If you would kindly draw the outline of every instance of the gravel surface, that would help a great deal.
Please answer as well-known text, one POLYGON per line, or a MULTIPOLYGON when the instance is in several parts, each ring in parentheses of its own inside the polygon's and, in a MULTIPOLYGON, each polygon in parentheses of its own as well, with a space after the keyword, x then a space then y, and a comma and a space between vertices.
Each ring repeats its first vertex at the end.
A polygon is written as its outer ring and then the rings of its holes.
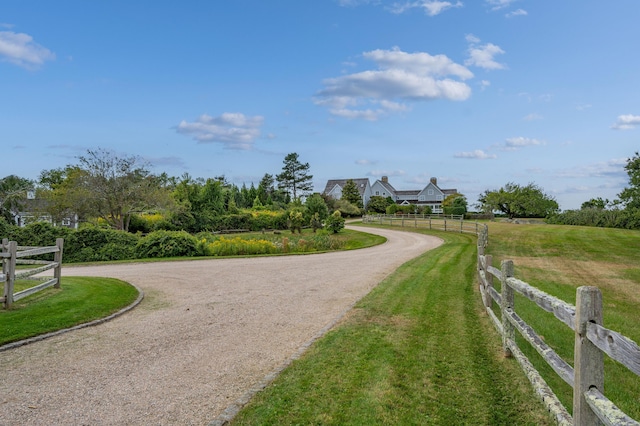
POLYGON ((136 284, 145 292, 145 298, 137 308, 107 323, 74 331, 42 341, 0 353, 0 425, 207 425, 247 395, 297 354, 305 345, 339 318, 386 276, 406 261, 441 244, 439 239, 412 233, 366 228, 361 230, 386 236, 388 243, 367 249, 311 255, 74 267, 63 269, 63 276, 99 276, 114 277, 136 284))

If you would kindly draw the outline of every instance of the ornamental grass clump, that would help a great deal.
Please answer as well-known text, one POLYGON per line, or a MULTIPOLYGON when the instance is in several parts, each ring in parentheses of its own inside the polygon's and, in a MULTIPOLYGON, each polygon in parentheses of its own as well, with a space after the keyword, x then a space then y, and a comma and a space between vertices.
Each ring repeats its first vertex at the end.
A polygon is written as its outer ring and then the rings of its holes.
POLYGON ((204 249, 202 254, 209 256, 221 256, 244 255, 271 254, 277 253, 278 249, 275 244, 269 241, 260 239, 254 239, 246 240, 239 237, 229 238, 222 237, 210 243, 201 244, 200 247, 204 249))

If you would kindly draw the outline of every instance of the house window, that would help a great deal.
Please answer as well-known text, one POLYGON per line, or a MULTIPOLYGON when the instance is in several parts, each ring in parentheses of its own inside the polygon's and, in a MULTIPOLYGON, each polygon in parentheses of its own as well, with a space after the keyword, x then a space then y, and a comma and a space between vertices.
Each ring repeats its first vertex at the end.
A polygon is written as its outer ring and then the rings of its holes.
POLYGON ((443 200, 443 196, 441 195, 437 195, 436 198, 436 200, 440 200, 439 201, 443 200))
POLYGON ((376 191, 375 195, 379 195, 379 191, 376 191))
POLYGON ((66 218, 62 219, 62 225, 65 226, 69 226, 71 225, 71 221, 70 218, 66 218))
POLYGON ((426 197, 424 195, 420 195, 419 197, 419 201, 425 201, 426 197))
POLYGON ((386 193, 384 191, 382 195, 385 196, 386 196, 386 193))
POLYGON ((433 189, 429 189, 428 191, 428 195, 434 195, 434 191, 433 189))

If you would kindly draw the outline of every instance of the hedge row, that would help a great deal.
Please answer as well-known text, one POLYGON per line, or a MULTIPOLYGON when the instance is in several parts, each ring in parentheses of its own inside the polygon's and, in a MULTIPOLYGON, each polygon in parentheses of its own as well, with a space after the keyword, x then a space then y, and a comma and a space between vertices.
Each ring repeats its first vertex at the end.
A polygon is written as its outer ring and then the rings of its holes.
MULTIPOLYGON (((32 223, 22 228, 11 225, 0 219, 0 237, 15 241, 22 246, 54 246, 57 238, 64 238, 64 263, 152 258, 270 253, 271 249, 263 247, 255 248, 257 243, 231 240, 209 233, 202 233, 195 236, 183 231, 158 230, 145 235, 87 226, 79 230, 57 227, 45 222, 32 223)), ((279 242, 268 244, 276 247, 275 252, 302 252, 335 249, 335 241, 322 232, 317 235, 299 239, 279 237, 279 242)), ((234 229, 248 229, 241 226, 250 222, 235 221, 233 217, 225 224, 234 225, 234 229)), ((42 255, 42 258, 52 260, 52 255, 42 255)), ((277 215, 278 220, 282 220, 281 215, 277 215)), ((259 215, 261 219, 267 215, 259 215)))

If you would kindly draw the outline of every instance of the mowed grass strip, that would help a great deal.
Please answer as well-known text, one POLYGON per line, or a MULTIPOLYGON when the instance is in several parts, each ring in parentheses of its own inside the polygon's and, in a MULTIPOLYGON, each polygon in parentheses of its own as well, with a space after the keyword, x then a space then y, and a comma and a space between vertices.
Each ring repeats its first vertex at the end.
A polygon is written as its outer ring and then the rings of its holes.
POLYGON ((77 325, 105 317, 127 306, 137 299, 139 293, 137 289, 124 281, 109 278, 63 277, 60 289, 50 288, 15 302, 11 310, 0 309, 0 345, 28 338, 77 325))
POLYGON ((475 237, 465 235, 431 232, 447 241, 444 245, 405 264, 361 301, 342 323, 320 340, 300 359, 292 363, 271 385, 254 397, 251 403, 233 420, 235 425, 276 425, 311 424, 334 425, 396 424, 409 425, 442 424, 504 425, 523 424, 539 425, 550 424, 546 413, 531 391, 528 383, 515 361, 502 358, 499 338, 482 310, 474 279, 476 258, 475 237))
MULTIPOLYGON (((514 261, 516 277, 575 306, 576 289, 580 286, 597 286, 603 293, 603 324, 640 344, 640 263, 640 231, 634 230, 554 225, 535 225, 500 223, 489 223, 489 245, 486 252, 493 255, 493 266, 500 267, 501 260, 510 259, 514 261)), ((572 365, 574 354, 574 332, 556 319, 523 297, 516 297, 516 312, 535 329, 556 352, 572 365)), ((640 378, 618 363, 605 356, 605 395, 634 419, 640 420, 640 378)), ((519 338, 517 342, 566 407, 571 411, 573 389, 556 375, 531 347, 519 338)))

